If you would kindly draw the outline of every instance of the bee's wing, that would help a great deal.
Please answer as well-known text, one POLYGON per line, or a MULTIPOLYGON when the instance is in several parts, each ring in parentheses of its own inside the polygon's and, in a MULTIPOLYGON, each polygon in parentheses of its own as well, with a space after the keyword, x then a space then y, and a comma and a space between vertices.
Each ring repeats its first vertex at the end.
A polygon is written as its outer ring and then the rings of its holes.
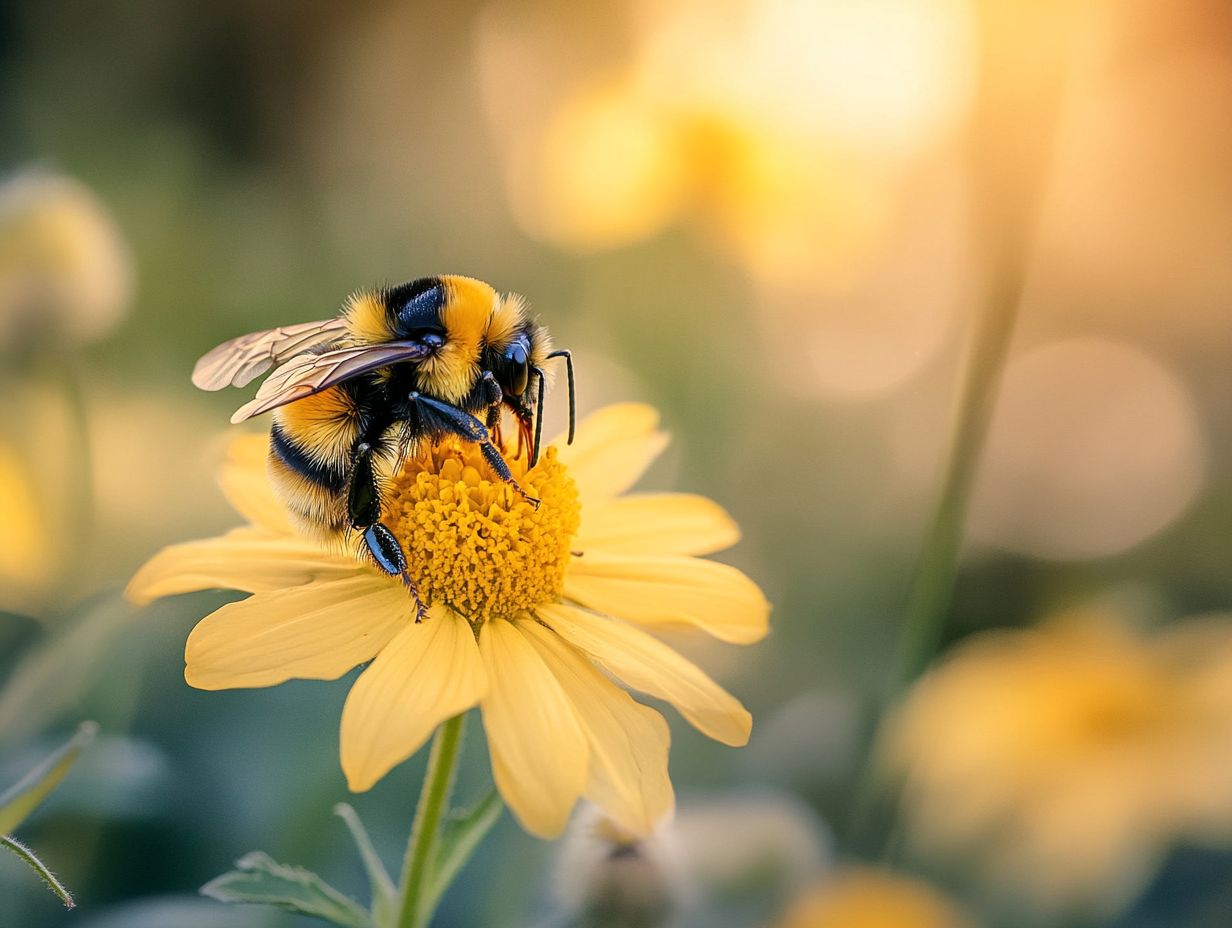
POLYGON ((291 359, 275 370, 263 383, 253 400, 242 407, 231 417, 232 423, 238 423, 275 408, 317 393, 335 384, 372 370, 401 362, 423 360, 432 349, 418 342, 393 341, 377 345, 349 347, 316 354, 305 354, 291 359))
POLYGON ((274 366, 311 348, 334 341, 345 327, 345 321, 339 317, 327 320, 286 326, 244 335, 221 344, 199 359, 193 370, 192 381, 198 388, 210 391, 220 390, 228 386, 242 387, 274 366))

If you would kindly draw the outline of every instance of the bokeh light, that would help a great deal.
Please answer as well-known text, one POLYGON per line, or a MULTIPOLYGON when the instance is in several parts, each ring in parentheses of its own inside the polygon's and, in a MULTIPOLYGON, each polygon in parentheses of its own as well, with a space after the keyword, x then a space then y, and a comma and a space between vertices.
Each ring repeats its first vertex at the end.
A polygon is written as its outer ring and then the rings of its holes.
POLYGON ((972 514, 972 535, 986 543, 1038 557, 1065 559, 1104 557, 1117 554, 1155 535, 1179 517, 1201 492, 1207 468, 1207 444, 1194 402, 1180 377, 1145 351, 1106 340, 1085 338, 1044 345, 1010 365, 997 409, 972 514))

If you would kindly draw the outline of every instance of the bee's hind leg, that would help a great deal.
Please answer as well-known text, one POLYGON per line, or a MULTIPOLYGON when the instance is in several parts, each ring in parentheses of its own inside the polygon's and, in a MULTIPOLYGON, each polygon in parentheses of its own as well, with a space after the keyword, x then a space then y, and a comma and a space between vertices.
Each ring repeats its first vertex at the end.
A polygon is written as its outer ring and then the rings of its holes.
POLYGON ((531 496, 517 483, 499 450, 492 441, 487 427, 476 417, 457 407, 414 391, 409 397, 418 407, 421 420, 433 429, 452 434, 478 444, 489 465, 501 480, 510 486, 525 499, 537 508, 541 500, 531 496))
POLYGON ((376 564, 389 575, 399 577, 412 596, 416 606, 416 623, 421 622, 428 617, 428 612, 420 596, 417 586, 410 576, 407 567, 407 561, 401 546, 391 531, 383 523, 377 522, 364 529, 363 538, 365 545, 376 564))
POLYGON ((380 521, 381 503, 372 463, 373 447, 367 442, 360 442, 355 446, 350 488, 348 495, 348 506, 352 527, 362 532, 364 544, 370 556, 379 568, 391 576, 398 576, 411 594, 416 605, 416 622, 422 622, 428 614, 417 587, 409 574, 406 556, 394 534, 380 521))

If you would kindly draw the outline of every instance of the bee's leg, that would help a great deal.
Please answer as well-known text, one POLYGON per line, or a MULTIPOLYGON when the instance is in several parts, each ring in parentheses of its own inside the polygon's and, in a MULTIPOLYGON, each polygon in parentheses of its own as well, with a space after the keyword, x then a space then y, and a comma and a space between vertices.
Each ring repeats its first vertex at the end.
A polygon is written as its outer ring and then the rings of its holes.
POLYGON ((429 616, 414 580, 410 577, 404 552, 392 532, 382 522, 376 522, 363 530, 363 538, 370 555, 380 568, 390 575, 399 577, 413 598, 416 606, 416 623, 420 623, 429 616))
POLYGON ((497 428, 500 422, 501 406, 504 394, 491 371, 483 373, 480 383, 484 405, 487 407, 486 426, 490 433, 497 428))
POLYGON ((380 521, 381 503, 372 460, 373 449, 370 443, 362 441, 355 446, 348 500, 349 515, 353 529, 362 532, 365 547, 377 566, 391 576, 399 576, 410 593, 416 605, 416 622, 422 622, 427 616, 427 610, 409 573, 406 556, 394 534, 380 521))
POLYGON ((452 434, 478 444, 490 467, 500 478, 534 506, 538 507, 540 501, 526 493, 516 481, 497 447, 492 442, 487 427, 476 417, 459 408, 414 391, 409 398, 417 404, 422 422, 435 430, 452 434))

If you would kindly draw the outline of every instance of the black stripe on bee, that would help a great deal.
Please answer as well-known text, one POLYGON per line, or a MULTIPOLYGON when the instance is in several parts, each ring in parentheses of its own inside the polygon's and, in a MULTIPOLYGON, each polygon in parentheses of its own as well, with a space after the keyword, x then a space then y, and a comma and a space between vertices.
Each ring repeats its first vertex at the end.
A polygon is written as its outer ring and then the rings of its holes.
POLYGON ((347 475, 343 466, 314 458, 307 453, 288 436, 280 425, 275 423, 271 429, 271 447, 287 467, 314 483, 335 493, 339 493, 346 487, 347 475))
POLYGON ((438 277, 424 277, 386 290, 383 294, 387 312, 394 330, 404 337, 423 332, 428 332, 442 328, 441 311, 447 301, 443 282, 438 277))

